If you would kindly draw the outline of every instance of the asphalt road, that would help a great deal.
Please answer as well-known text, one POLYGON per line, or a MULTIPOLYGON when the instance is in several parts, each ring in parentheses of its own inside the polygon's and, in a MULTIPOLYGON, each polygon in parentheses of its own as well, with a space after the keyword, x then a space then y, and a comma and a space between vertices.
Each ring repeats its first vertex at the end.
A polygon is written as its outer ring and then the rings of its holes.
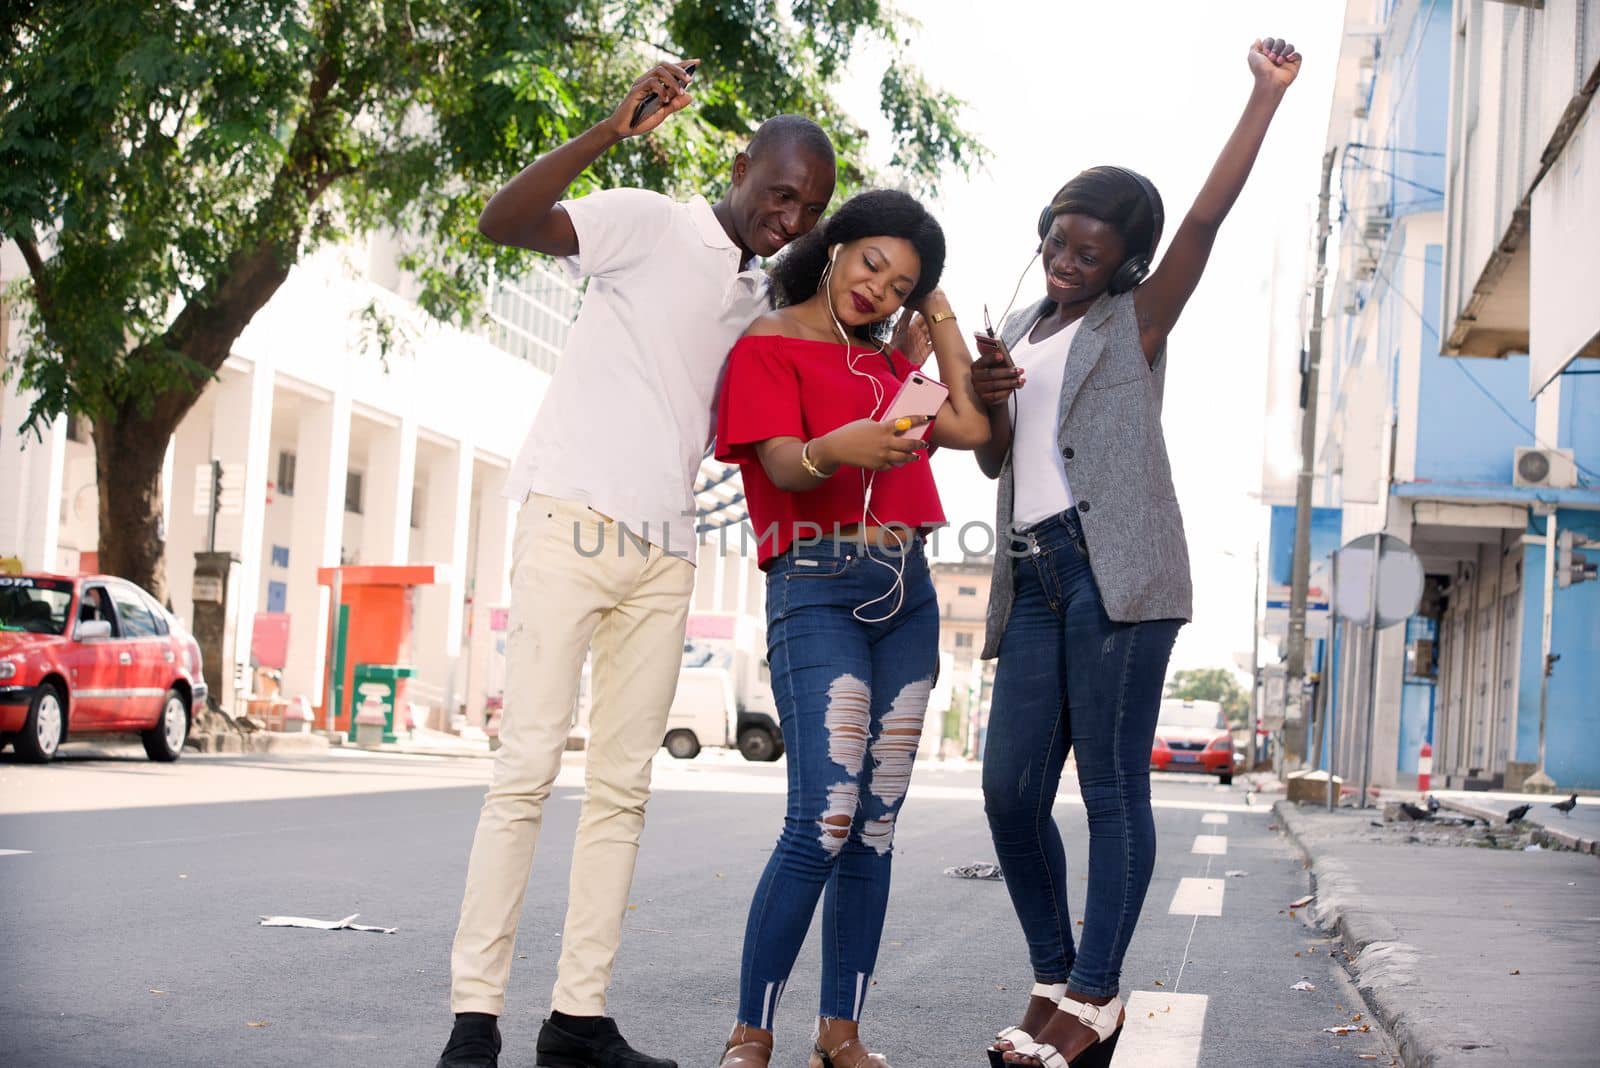
MULTIPOLYGON (((483 760, 340 753, 305 758, 198 757, 159 767, 126 750, 67 748, 66 759, 43 769, 0 760, 0 1063, 13 1066, 431 1066, 448 1031, 448 956, 471 836, 489 765, 483 760), (259 915, 286 914, 335 919, 358 911, 363 922, 399 928, 395 935, 261 928, 259 915)), ((1196 776, 1157 776, 1160 859, 1123 977, 1133 1011, 1116 1063, 1131 1066, 1391 1064, 1391 1051, 1377 1031, 1340 1037, 1323 1032, 1363 1011, 1323 938, 1287 906, 1309 888, 1299 857, 1272 824, 1269 805, 1196 776), (1290 990, 1306 978, 1315 991, 1290 990)), ((661 758, 611 1008, 635 1043, 690 1065, 713 1065, 732 1018, 744 909, 782 818, 782 770, 709 753, 690 763, 661 758)), ((1031 977, 1003 884, 946 877, 949 866, 992 859, 974 768, 921 767, 897 829, 894 891, 880 964, 862 1030, 895 1066, 983 1065, 987 1038, 1021 1009, 1031 977)), ((582 769, 573 761, 551 800, 513 966, 502 1065, 526 1068, 553 981, 582 769)), ((779 1021, 777 1066, 804 1065, 817 983, 816 945, 804 952, 779 1021)), ((1056 814, 1068 834, 1075 914, 1081 915, 1084 816, 1067 781, 1056 814)))

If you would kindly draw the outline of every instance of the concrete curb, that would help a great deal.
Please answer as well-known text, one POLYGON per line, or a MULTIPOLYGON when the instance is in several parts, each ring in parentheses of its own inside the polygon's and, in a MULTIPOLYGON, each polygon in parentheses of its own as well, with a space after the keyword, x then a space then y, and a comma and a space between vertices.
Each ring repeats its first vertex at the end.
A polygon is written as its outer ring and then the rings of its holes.
POLYGON ((488 760, 494 759, 496 753, 488 749, 471 749, 463 747, 435 747, 388 743, 376 748, 366 748, 353 745, 349 747, 379 754, 392 754, 488 760))
POLYGON ((1339 858, 1318 853, 1307 832, 1306 822, 1294 804, 1279 800, 1273 808, 1280 825, 1309 862, 1315 899, 1310 912, 1315 923, 1342 938, 1358 990, 1367 1004, 1370 1015, 1388 1032, 1406 1068, 1443 1068, 1455 1064, 1482 1064, 1481 1058, 1473 1060, 1452 1055, 1460 1053, 1450 1035, 1413 1004, 1410 992, 1419 984, 1418 967, 1422 955, 1418 948, 1401 940, 1385 915, 1364 903, 1365 897, 1355 876, 1339 858))
MULTIPOLYGON (((1600 843, 1594 838, 1560 829, 1536 820, 1527 820, 1535 829, 1533 833, 1534 841, 1546 846, 1566 849, 1593 855, 1600 855, 1600 843)), ((1441 807, 1486 820, 1492 825, 1502 824, 1505 820, 1505 813, 1490 807, 1459 799, 1440 799, 1441 807)))
POLYGON ((202 753, 223 754, 264 753, 293 754, 325 753, 329 747, 328 739, 317 734, 262 731, 245 734, 229 731, 197 734, 189 738, 187 747, 202 753))

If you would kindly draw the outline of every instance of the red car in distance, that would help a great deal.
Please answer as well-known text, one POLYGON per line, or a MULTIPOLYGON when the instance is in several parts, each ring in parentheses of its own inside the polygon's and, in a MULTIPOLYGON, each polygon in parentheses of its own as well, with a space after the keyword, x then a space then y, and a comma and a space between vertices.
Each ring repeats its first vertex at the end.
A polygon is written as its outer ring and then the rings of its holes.
POLYGON ((1234 744, 1221 704, 1215 701, 1168 698, 1162 701, 1150 763, 1151 770, 1197 772, 1217 775, 1224 786, 1232 784, 1234 769, 1234 744))
POLYGON ((206 696, 199 648, 193 637, 147 592, 126 580, 108 576, 0 575, 0 744, 9 743, 22 760, 48 762, 68 736, 139 732, 148 756, 161 762, 179 758, 196 707, 206 696))

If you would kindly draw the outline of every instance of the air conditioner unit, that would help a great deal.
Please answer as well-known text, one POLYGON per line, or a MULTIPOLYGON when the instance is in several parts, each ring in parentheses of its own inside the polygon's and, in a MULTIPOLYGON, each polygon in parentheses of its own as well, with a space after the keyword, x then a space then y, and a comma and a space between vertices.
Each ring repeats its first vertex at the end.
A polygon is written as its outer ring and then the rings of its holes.
POLYGON ((1542 447, 1516 447, 1514 455, 1514 486, 1564 489, 1577 486, 1577 468, 1573 451, 1568 449, 1550 449, 1542 447))
POLYGON ((1389 206, 1386 202, 1369 207, 1363 219, 1363 239, 1370 241, 1383 241, 1388 237, 1392 222, 1389 206))

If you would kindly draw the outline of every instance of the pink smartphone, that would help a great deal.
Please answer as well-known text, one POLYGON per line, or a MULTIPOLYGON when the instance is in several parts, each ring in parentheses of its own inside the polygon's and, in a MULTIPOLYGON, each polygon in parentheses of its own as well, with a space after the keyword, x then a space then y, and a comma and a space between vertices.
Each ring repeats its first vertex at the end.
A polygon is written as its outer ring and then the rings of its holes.
MULTIPOLYGON (((942 407, 948 395, 948 387, 914 370, 901 385, 881 421, 890 422, 905 416, 925 416, 932 420, 942 407)), ((926 423, 905 432, 904 436, 919 440, 924 439, 932 423, 926 423)))

